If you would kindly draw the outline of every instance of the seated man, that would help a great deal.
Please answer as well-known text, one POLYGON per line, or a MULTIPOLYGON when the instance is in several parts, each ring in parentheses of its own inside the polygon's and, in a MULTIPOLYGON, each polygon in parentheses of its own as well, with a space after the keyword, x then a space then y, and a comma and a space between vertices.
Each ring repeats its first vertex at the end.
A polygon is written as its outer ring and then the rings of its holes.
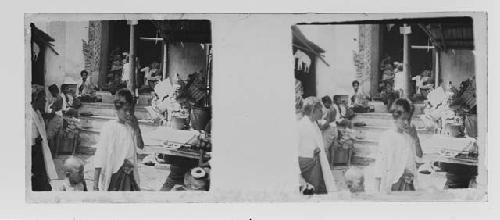
POLYGON ((350 98, 350 107, 354 112, 359 113, 365 113, 370 111, 370 108, 368 104, 368 100, 366 95, 362 94, 362 93, 359 89, 359 81, 355 80, 352 83, 352 88, 353 86, 354 93, 350 98))
POLYGON ((83 102, 94 102, 98 101, 98 99, 95 93, 96 86, 92 83, 88 76, 88 71, 83 69, 80 73, 81 77, 81 79, 77 86, 77 97, 83 102))

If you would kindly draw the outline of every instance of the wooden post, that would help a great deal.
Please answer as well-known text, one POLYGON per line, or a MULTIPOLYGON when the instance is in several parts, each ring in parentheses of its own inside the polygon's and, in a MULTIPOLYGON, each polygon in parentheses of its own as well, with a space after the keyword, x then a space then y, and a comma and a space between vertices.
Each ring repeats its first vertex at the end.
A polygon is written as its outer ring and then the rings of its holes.
POLYGON ((434 73, 435 77, 435 88, 438 88, 440 86, 439 83, 439 75, 440 65, 440 61, 439 56, 440 58, 440 54, 439 50, 436 49, 435 52, 435 75, 434 73))
POLYGON ((135 79, 136 79, 135 74, 136 65, 135 60, 135 25, 139 22, 135 21, 129 21, 128 23, 130 27, 130 35, 129 54, 129 58, 130 70, 129 81, 127 87, 132 93, 135 96, 139 95, 135 93, 136 84, 135 79))
POLYGON ((162 42, 162 57, 163 55, 162 64, 162 73, 163 79, 164 81, 167 77, 167 64, 168 50, 168 46, 166 41, 165 38, 162 42))
POLYGON ((212 67, 211 62, 212 64, 211 44, 205 44, 204 49, 205 49, 206 61, 206 84, 207 96, 205 100, 205 107, 209 107, 211 105, 210 101, 211 91, 211 83, 212 67))
POLYGON ((404 24, 403 27, 405 29, 402 34, 403 34, 403 77, 404 81, 403 85, 404 97, 409 98, 410 96, 410 84, 411 80, 410 67, 410 49, 409 34, 411 33, 411 29, 409 30, 407 29, 411 28, 406 24, 404 24))

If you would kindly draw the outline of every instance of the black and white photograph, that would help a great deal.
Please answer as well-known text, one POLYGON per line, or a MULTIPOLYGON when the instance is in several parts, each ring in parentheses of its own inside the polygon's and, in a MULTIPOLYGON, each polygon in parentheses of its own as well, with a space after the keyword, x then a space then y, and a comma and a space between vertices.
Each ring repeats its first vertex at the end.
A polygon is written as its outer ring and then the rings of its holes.
POLYGON ((29 44, 31 73, 27 74, 26 93, 32 93, 26 107, 27 133, 27 160, 26 173, 29 178, 26 182, 27 192, 44 191, 208 191, 210 186, 210 175, 212 107, 211 101, 212 51, 211 24, 209 20, 81 20, 75 21, 59 16, 49 20, 34 20, 26 27, 29 39, 29 44))
POLYGON ((0 218, 73 219, 133 219, 156 218, 187 219, 383 219, 404 218, 485 219, 494 213, 496 162, 494 101, 495 63, 495 41, 491 34, 493 16, 483 9, 464 7, 458 12, 449 5, 412 4, 414 8, 395 8, 403 4, 394 0, 391 6, 379 1, 377 9, 365 10, 355 2, 315 10, 316 4, 280 4, 280 11, 252 11, 248 2, 248 10, 227 11, 211 8, 214 3, 188 4, 183 10, 164 2, 111 4, 104 9, 90 0, 75 11, 60 4, 33 4, 16 16, 24 22, 7 21, 2 59, 6 61, 4 83, 4 117, 5 155, 0 168, 5 177, 0 189, 5 201, 0 201, 0 218), (304 8, 297 11, 287 10, 291 6, 304 8), (49 5, 63 8, 48 11, 49 5))
MULTIPOLYGON (((486 125, 478 123, 478 108, 486 108, 477 102, 477 75, 486 75, 477 68, 473 21, 472 17, 444 17, 374 20, 333 23, 301 23, 291 26, 295 75, 295 108, 297 124, 298 156, 300 171, 300 191, 305 195, 322 195, 348 191, 363 200, 385 199, 386 194, 403 201, 412 201, 414 197, 428 193, 428 200, 442 199, 437 192, 458 189, 478 189, 478 168, 485 165, 477 162, 485 141, 478 141, 478 128, 486 125)), ((484 181, 479 188, 486 189, 484 181)), ((478 197, 485 192, 478 192, 478 197)))

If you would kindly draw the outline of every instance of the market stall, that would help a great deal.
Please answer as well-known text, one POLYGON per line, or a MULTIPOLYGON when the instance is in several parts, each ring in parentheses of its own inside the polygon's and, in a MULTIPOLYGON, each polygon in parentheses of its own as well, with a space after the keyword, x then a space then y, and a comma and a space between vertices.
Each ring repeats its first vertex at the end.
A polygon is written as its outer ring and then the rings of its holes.
MULTIPOLYGON (((478 147, 475 138, 456 138, 445 135, 433 135, 431 138, 421 139, 422 146, 427 146, 423 150, 425 152, 422 163, 427 164, 432 168, 432 172, 436 171, 441 172, 446 172, 446 182, 444 188, 473 188, 475 184, 475 179, 477 175, 478 159, 478 147)), ((427 170, 421 169, 421 173, 431 172, 431 170, 427 170)))

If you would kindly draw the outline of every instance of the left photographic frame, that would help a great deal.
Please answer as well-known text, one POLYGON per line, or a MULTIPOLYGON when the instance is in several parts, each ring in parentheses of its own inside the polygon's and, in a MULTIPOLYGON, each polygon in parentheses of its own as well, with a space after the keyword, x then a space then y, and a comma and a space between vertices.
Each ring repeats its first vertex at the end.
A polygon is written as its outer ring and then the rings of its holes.
POLYGON ((27 200, 34 191, 208 191, 210 187, 211 138, 212 110, 211 97, 212 79, 212 37, 210 20, 174 20, 134 19, 120 20, 91 18, 86 20, 74 19, 69 15, 47 15, 40 16, 27 16, 25 24, 26 48, 26 78, 25 85, 26 97, 26 181, 27 200))

